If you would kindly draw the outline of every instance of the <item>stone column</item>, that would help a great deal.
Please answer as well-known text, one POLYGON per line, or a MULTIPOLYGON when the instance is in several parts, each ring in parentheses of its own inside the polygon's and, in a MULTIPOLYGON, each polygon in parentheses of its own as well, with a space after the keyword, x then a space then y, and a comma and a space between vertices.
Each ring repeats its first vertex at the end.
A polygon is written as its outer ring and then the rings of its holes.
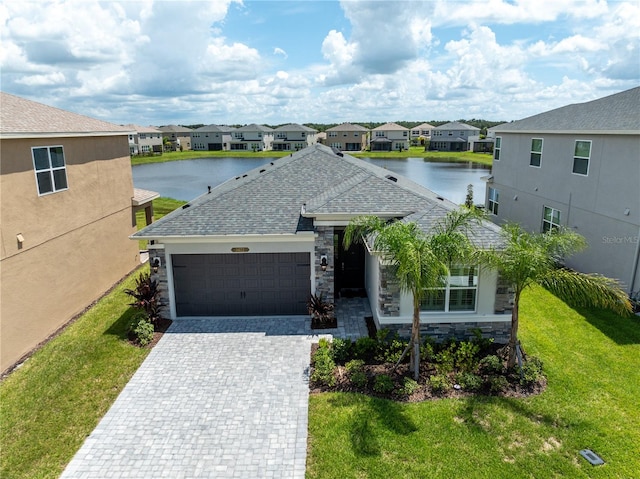
POLYGON ((318 226, 316 229, 315 252, 315 279, 316 295, 322 294, 324 298, 327 302, 334 303, 335 293, 335 265, 334 242, 334 228, 331 226, 318 226), (327 269, 323 271, 321 265, 321 257, 327 256, 327 269))

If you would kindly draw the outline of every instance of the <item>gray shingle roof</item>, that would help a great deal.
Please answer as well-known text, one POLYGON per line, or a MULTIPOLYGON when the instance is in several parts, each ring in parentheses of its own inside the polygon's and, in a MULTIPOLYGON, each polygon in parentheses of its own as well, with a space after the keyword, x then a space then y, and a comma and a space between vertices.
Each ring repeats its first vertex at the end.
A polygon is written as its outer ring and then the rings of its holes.
POLYGON ((404 131, 404 130, 408 131, 409 129, 397 124, 397 123, 390 122, 382 125, 373 129, 372 131, 404 131))
POLYGON ((569 105, 509 123, 502 124, 495 127, 496 133, 505 132, 588 132, 633 133, 638 134, 640 130, 640 86, 622 92, 588 102, 569 105))
POLYGON ((188 133, 194 131, 191 129, 186 127, 175 125, 165 125, 157 128, 164 132, 175 133, 188 133))
POLYGON ((364 132, 368 131, 368 129, 360 125, 356 124, 347 123, 343 123, 341 124, 327 129, 326 131, 330 132, 351 131, 349 132, 355 131, 359 131, 364 132))
MULTIPOLYGON (((407 179, 364 161, 346 155, 338 156, 328 147, 317 144, 286 157, 280 158, 240 176, 229 180, 191 202, 190 207, 175 211, 132 236, 147 238, 242 235, 294 234, 305 231, 313 231, 312 217, 369 214, 377 214, 389 217, 401 217, 421 211, 437 211, 441 217, 457 206, 407 179)), ((491 232, 496 227, 488 223, 491 232)))
POLYGON ((4 137, 17 136, 28 137, 47 135, 82 136, 93 135, 97 136, 112 135, 125 135, 132 132, 131 128, 121 126, 67 111, 32 101, 6 93, 0 91, 0 134, 4 137))
POLYGON ((296 124, 286 124, 288 125, 283 125, 275 129, 274 131, 282 132, 291 131, 317 132, 317 130, 308 127, 304 125, 296 124))
POLYGON ((481 129, 468 124, 459 122, 451 122, 432 128, 438 130, 462 130, 479 131, 481 129))
POLYGON ((206 125, 191 131, 196 132, 209 132, 228 133, 235 130, 235 128, 228 126, 224 125, 220 125, 210 124, 211 125, 206 125))
POLYGON ((238 131, 240 132, 244 131, 253 132, 257 131, 266 132, 271 132, 275 131, 271 128, 264 125, 250 124, 251 125, 246 125, 238 128, 234 131, 238 131))

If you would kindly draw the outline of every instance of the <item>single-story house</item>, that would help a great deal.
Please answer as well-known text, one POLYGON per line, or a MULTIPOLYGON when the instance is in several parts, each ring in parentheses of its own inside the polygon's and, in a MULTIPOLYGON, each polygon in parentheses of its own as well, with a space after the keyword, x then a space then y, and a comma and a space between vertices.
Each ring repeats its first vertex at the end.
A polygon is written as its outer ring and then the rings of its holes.
MULTIPOLYGON (((316 144, 229 180, 133 235, 131 239, 151 239, 150 256, 172 319, 197 316, 256 316, 307 315, 306 303, 311 294, 323 294, 326 299, 338 301, 346 292, 365 291, 377 326, 407 333, 411 325, 412 300, 410 295, 401 293, 383 258, 363 245, 357 244, 346 250, 342 241, 345 227, 355 216, 376 215, 382 218, 413 220, 428 232, 436 221, 458 206, 409 180, 323 145, 316 144)), ((506 288, 499 284, 497 272, 473 265, 460 265, 452 269, 452 276, 446 286, 423 305, 422 317, 426 332, 441 336, 464 335, 476 328, 501 340, 507 339, 511 317, 503 312, 509 308, 506 288)), ((480 248, 500 244, 499 227, 487 221, 472 228, 472 239, 480 248)))

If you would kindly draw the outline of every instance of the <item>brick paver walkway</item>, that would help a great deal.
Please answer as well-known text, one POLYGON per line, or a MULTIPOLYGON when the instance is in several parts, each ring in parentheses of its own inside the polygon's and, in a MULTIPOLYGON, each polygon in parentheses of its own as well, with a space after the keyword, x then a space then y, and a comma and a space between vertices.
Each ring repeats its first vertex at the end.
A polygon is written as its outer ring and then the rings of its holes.
MULTIPOLYGON (((62 479, 183 478, 305 478, 308 412, 308 377, 310 344, 318 339, 317 332, 308 330, 309 319, 302 317, 280 318, 219 318, 177 320, 155 347, 63 473, 62 479)), ((364 328, 364 320, 354 318, 338 322, 349 325, 333 331, 337 335, 356 336, 364 328)), ((357 301, 350 308, 361 319, 363 314, 357 301)))

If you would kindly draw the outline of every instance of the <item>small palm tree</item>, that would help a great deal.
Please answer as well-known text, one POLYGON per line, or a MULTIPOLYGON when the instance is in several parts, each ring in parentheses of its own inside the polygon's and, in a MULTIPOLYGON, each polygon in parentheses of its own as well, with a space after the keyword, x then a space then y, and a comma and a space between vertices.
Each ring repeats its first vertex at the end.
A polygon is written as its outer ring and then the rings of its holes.
POLYGON ((627 315, 631 310, 631 304, 628 297, 621 287, 618 281, 600 275, 580 273, 560 266, 565 257, 588 247, 585 238, 571 230, 561 229, 538 234, 526 232, 519 224, 506 224, 502 229, 504 244, 502 249, 480 252, 482 262, 491 266, 499 271, 503 279, 511 285, 514 293, 510 338, 508 345, 509 353, 507 363, 508 367, 515 367, 517 339, 519 320, 519 302, 523 291, 532 284, 539 284, 570 305, 576 307, 588 307, 609 309, 621 315, 627 315))
POLYGON ((402 356, 411 351, 410 367, 415 379, 419 378, 420 338, 420 305, 429 288, 441 287, 445 284, 451 265, 468 257, 473 249, 467 237, 465 229, 479 215, 475 210, 461 209, 451 212, 436 225, 432 234, 423 233, 416 223, 398 221, 386 222, 375 216, 361 216, 353 219, 345 230, 344 245, 347 249, 353 242, 372 241, 373 249, 382 254, 382 258, 393 268, 401 290, 411 293, 413 297, 413 316, 410 342, 402 356))

